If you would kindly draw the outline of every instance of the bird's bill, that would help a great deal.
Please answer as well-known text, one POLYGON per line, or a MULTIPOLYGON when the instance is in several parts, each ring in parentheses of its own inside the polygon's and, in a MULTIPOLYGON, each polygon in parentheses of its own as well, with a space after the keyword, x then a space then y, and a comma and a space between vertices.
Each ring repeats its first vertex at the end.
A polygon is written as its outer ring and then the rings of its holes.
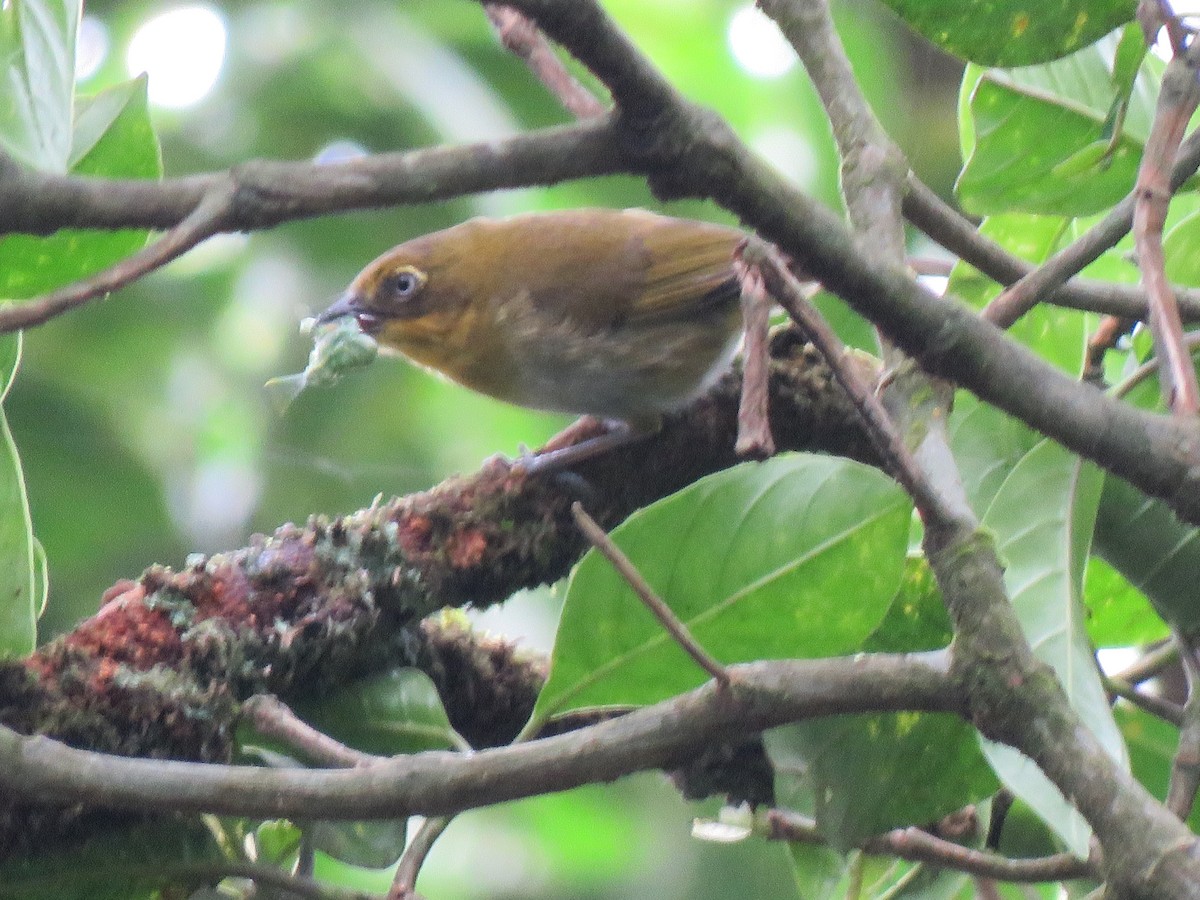
POLYGON ((346 291, 336 301, 316 317, 317 324, 327 323, 343 317, 353 317, 357 320, 362 331, 370 333, 378 326, 379 322, 377 317, 365 311, 365 304, 361 295, 353 291, 346 291))

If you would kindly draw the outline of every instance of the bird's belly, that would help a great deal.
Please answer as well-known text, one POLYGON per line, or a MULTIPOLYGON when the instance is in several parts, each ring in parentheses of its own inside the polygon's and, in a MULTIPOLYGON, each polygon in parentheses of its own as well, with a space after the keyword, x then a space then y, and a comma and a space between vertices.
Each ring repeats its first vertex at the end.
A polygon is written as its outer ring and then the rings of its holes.
POLYGON ((690 330, 674 325, 617 329, 610 333, 588 335, 556 346, 544 341, 527 350, 520 367, 521 375, 512 385, 511 402, 541 409, 630 420, 656 419, 659 414, 687 403, 710 386, 727 369, 737 349, 740 336, 735 315, 729 326, 690 330))

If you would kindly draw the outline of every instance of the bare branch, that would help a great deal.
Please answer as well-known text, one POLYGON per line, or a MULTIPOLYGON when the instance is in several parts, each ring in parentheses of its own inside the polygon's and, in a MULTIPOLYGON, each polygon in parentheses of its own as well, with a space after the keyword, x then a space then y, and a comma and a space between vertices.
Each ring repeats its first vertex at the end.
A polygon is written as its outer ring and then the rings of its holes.
POLYGON ((770 314, 772 303, 766 292, 743 279, 741 291, 741 306, 744 328, 743 359, 743 381, 738 413, 738 436, 734 451, 742 458, 764 459, 774 454, 775 444, 770 429, 768 402, 770 314))
MULTIPOLYGON (((1010 253, 994 241, 979 232, 976 225, 942 200, 910 172, 903 204, 904 216, 925 234, 999 284, 1011 286, 1035 271, 1035 266, 1010 253)), ((1147 312, 1145 293, 1140 287, 1075 277, 1054 288, 1046 288, 1040 300, 1060 306, 1127 318, 1145 319, 1147 312)), ((1189 321, 1200 320, 1200 289, 1175 287, 1182 317, 1189 321)), ((1005 328, 1012 322, 999 320, 1001 307, 985 314, 1005 328)))
POLYGON ((37 298, 0 308, 0 333, 6 333, 41 324, 121 287, 163 266, 223 229, 231 208, 235 192, 230 185, 222 185, 205 195, 192 213, 150 246, 93 276, 37 298))
POLYGON ((1178 726, 1183 723, 1183 710, 1178 704, 1152 694, 1137 689, 1120 678, 1104 677, 1102 683, 1109 694, 1124 699, 1148 713, 1178 726))
POLYGON ((1179 649, 1173 640, 1165 640, 1159 644, 1153 645, 1145 651, 1144 655, 1113 677, 1132 685, 1137 685, 1156 676, 1165 669, 1179 660, 1179 649))
MULTIPOLYGON (((1016 883, 1031 883, 1067 880, 1095 876, 1100 868, 1095 860, 1083 861, 1067 853, 1032 859, 1012 859, 993 853, 977 850, 946 840, 921 829, 911 827, 893 830, 868 841, 860 847, 865 853, 892 856, 914 862, 923 862, 980 877, 1016 883)), ((774 809, 766 813, 771 838, 806 843, 825 843, 814 821, 788 810, 774 809)))
POLYGON ((1197 659, 1194 643, 1182 634, 1176 631, 1175 640, 1179 647, 1187 682, 1188 697, 1185 703, 1177 748, 1172 763, 1166 805, 1183 821, 1187 821, 1194 804, 1197 791, 1200 787, 1200 664, 1197 659))
POLYGON ((223 814, 310 819, 375 819, 418 814, 432 816, 611 779, 645 769, 669 767, 700 746, 804 718, 841 713, 910 709, 964 713, 966 699, 948 676, 948 655, 941 652, 901 655, 856 654, 853 658, 764 662, 730 666, 730 687, 724 688, 714 682, 664 702, 577 731, 468 755, 438 751, 394 759, 363 768, 335 770, 268 769, 110 756, 75 749, 41 736, 28 737, 0 728, 0 785, 9 799, 40 803, 68 803, 152 811, 206 811, 223 814))
POLYGON ((1191 116, 1200 103, 1200 84, 1196 76, 1197 63, 1200 59, 1200 45, 1176 55, 1164 73, 1153 125, 1144 150, 1135 190, 1134 231, 1139 266, 1149 302, 1149 322, 1160 367, 1160 381, 1166 405, 1177 415, 1193 416, 1200 411, 1200 388, 1190 356, 1184 348, 1181 319, 1174 294, 1166 278, 1162 236, 1171 194, 1168 169, 1176 154, 1191 116))
MULTIPOLYGON (((1020 279, 993 301, 984 311, 985 318, 1002 327, 1007 327, 1068 280, 1119 242, 1130 230, 1133 224, 1136 195, 1131 193, 1097 224, 1069 246, 1058 252, 1038 268, 1020 279)), ((1200 133, 1193 133, 1182 145, 1171 169, 1170 190, 1174 193, 1200 166, 1200 133)), ((1116 309, 1106 309, 1109 313, 1122 314, 1116 309)))
POLYGON ((866 424, 866 429, 887 469, 906 489, 926 515, 943 509, 943 505, 920 470, 879 398, 862 376, 844 345, 804 295, 801 285, 792 277, 773 250, 762 242, 752 238, 740 251, 739 261, 745 282, 765 281, 766 287, 820 351, 839 382, 851 398, 866 424))
POLYGON ((381 757, 359 751, 345 745, 304 722, 284 703, 272 695, 258 694, 245 701, 242 706, 242 718, 248 720, 258 734, 278 740, 286 746, 300 752, 304 758, 318 764, 330 767, 350 768, 371 765, 380 761, 381 757))
POLYGON ((499 141, 380 154, 337 163, 321 164, 267 161, 246 162, 228 171, 161 180, 103 179, 49 174, 15 165, 0 168, 0 233, 49 234, 63 228, 172 228, 191 215, 205 197, 231 180, 236 189, 223 224, 228 231, 250 231, 319 215, 407 203, 423 203, 491 190, 549 184, 571 179, 636 171, 618 141, 612 117, 608 115, 571 125, 544 129, 499 141))
POLYGON ((485 3, 485 11, 503 45, 511 52, 525 61, 532 72, 554 96, 558 98, 566 110, 578 119, 594 118, 605 113, 607 108, 572 76, 532 21, 518 10, 501 3, 485 3))
POLYGON ((387 895, 387 900, 420 900, 414 889, 419 872, 434 844, 452 821, 451 817, 440 816, 426 819, 422 824, 405 849, 397 866, 393 881, 387 895))

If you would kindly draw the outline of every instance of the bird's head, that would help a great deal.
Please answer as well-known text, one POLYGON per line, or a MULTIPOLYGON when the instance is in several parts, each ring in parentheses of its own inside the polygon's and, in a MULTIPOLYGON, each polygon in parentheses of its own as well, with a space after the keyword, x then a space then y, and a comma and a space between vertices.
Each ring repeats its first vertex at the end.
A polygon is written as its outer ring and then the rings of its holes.
POLYGON ((391 249, 367 265, 333 304, 318 316, 317 322, 328 322, 344 316, 354 316, 362 331, 373 336, 383 345, 407 352, 415 346, 440 341, 456 328, 474 293, 462 277, 461 253, 450 243, 425 237, 413 240, 391 249))

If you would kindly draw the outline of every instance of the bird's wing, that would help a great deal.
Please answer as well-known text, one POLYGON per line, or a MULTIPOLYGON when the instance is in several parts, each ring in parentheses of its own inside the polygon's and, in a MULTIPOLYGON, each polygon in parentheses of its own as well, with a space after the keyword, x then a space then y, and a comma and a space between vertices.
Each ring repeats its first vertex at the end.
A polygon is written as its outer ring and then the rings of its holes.
POLYGON ((639 295, 628 309, 630 320, 643 321, 685 319, 711 311, 715 306, 725 306, 736 301, 741 291, 733 265, 734 252, 743 235, 734 229, 703 223, 660 218, 642 231, 638 238, 644 245, 651 263, 647 266, 639 295))

